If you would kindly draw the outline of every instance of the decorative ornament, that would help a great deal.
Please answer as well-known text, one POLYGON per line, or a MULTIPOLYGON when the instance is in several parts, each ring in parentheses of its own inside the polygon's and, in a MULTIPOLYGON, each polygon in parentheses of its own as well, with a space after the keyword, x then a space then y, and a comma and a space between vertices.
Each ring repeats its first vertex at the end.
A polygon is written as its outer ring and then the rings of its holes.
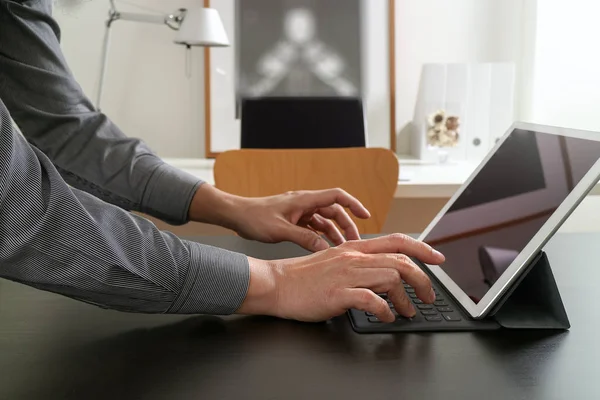
POLYGON ((429 146, 441 148, 442 147, 453 147, 457 145, 459 140, 459 136, 460 121, 458 116, 449 115, 448 116, 444 110, 438 110, 438 111, 428 116, 427 121, 427 130, 426 132, 427 142, 429 146))

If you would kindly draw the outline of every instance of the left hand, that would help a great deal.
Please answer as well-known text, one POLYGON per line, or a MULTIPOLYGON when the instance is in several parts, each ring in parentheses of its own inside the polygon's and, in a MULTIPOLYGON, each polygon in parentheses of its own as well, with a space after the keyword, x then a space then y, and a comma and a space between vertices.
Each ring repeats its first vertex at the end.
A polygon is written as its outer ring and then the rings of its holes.
POLYGON ((348 208, 356 217, 365 219, 370 217, 370 213, 357 199, 340 189, 329 189, 329 190, 289 192, 281 195, 259 198, 244 198, 241 202, 240 213, 237 218, 236 231, 242 237, 269 243, 288 241, 295 243, 310 251, 316 252, 329 248, 329 244, 319 235, 322 234, 337 246, 348 240, 359 240, 360 236, 356 225, 344 208, 348 208))
POLYGON ((284 194, 267 197, 253 198, 240 197, 225 193, 209 185, 204 184, 197 191, 191 204, 189 213, 191 220, 219 225, 234 230, 243 238, 270 243, 289 241, 295 243, 310 251, 316 252, 329 248, 329 244, 319 235, 322 234, 337 246, 348 240, 356 240, 361 239, 356 225, 344 208, 348 208, 355 217, 366 219, 370 217, 370 213, 357 199, 340 189, 289 192, 284 194))

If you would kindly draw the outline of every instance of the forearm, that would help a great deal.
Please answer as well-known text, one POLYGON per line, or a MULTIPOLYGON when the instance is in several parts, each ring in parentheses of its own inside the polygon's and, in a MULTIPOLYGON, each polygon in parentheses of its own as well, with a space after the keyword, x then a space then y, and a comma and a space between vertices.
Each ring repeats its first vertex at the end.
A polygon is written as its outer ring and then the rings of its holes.
POLYGON ((58 27, 50 15, 50 0, 22 4, 0 0, 0 95, 25 137, 48 156, 66 181, 71 185, 127 210, 141 211, 174 224, 187 223, 190 200, 201 183, 199 179, 166 164, 140 140, 128 137, 108 118, 97 110, 85 95, 70 71, 60 49, 58 27))
POLYGON ((173 235, 160 231, 148 221, 99 200, 95 197, 67 186, 49 160, 39 151, 30 147, 12 128, 8 115, 0 100, 0 276, 12 280, 108 308, 131 312, 228 314, 236 311, 246 297, 250 276, 248 260, 244 255, 181 240, 173 235))

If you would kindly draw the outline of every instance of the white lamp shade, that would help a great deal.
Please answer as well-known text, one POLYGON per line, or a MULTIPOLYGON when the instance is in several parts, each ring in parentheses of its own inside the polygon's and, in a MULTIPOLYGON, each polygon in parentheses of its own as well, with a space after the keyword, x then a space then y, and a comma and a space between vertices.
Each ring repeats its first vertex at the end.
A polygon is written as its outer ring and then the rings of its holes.
POLYGON ((184 18, 174 43, 192 46, 223 47, 231 45, 220 17, 216 9, 206 8, 194 8, 186 11, 184 18))

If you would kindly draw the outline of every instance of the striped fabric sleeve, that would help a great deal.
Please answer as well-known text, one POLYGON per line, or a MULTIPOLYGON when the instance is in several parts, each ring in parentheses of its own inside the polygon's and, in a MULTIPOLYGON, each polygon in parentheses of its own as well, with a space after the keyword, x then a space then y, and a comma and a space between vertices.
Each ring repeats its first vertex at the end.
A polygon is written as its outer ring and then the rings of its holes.
POLYGON ((175 313, 230 314, 238 309, 245 297, 249 282, 249 268, 247 256, 182 240, 171 234, 160 231, 150 222, 82 191, 69 187, 46 156, 38 149, 31 146, 14 128, 6 108, 0 99, 0 276, 5 278, 107 308, 131 312, 154 313, 175 313))
MULTIPOLYGON (((52 0, 22 1, 0 0, 0 96, 27 140, 45 153, 68 184, 124 209, 140 211, 176 225, 187 223, 190 203, 197 189, 203 182, 198 178, 164 162, 142 140, 135 138, 140 132, 128 132, 132 137, 126 136, 114 122, 92 104, 70 70, 60 47, 60 29, 51 15, 52 0)), ((168 131, 161 135, 171 135, 168 131)))

